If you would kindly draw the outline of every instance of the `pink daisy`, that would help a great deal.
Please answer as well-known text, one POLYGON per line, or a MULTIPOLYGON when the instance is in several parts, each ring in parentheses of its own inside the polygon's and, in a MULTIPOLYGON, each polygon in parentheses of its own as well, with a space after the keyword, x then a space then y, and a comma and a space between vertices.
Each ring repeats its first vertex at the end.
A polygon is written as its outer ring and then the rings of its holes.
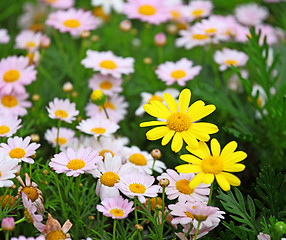
POLYGON ((15 178, 15 174, 17 171, 16 167, 18 166, 19 159, 11 159, 7 153, 1 152, 0 153, 0 188, 5 187, 12 187, 14 183, 11 179, 15 178))
POLYGON ((152 185, 156 179, 152 176, 143 174, 136 171, 133 173, 134 172, 125 175, 121 177, 120 182, 115 184, 115 187, 119 189, 123 194, 130 198, 138 197, 138 198, 141 203, 145 203, 146 202, 146 198, 144 197, 156 197, 159 190, 160 186, 156 185, 152 185))
POLYGON ((8 138, 7 143, 8 141, 8 144, 2 143, 0 145, 1 146, 0 151, 1 151, 8 154, 12 158, 18 159, 20 161, 26 162, 32 164, 34 163, 34 160, 30 157, 35 154, 37 154, 35 150, 39 148, 41 144, 31 143, 30 142, 31 138, 29 136, 24 139, 21 137, 15 136, 17 137, 12 138, 8 138))
POLYGON ((25 49, 32 52, 36 51, 40 46, 41 40, 43 35, 39 32, 35 33, 34 31, 28 30, 22 30, 17 36, 15 40, 16 43, 15 48, 21 49, 25 49))
POLYGON ((32 82, 36 80, 36 76, 37 72, 34 66, 33 65, 29 66, 29 58, 21 56, 20 57, 16 56, 10 56, 6 58, 3 58, 0 62, 0 92, 5 94, 9 94, 13 91, 20 94, 24 94, 26 91, 24 86, 31 84, 32 82))
POLYGON ((183 173, 178 174, 178 173, 173 170, 169 169, 166 170, 167 173, 164 173, 157 177, 158 182, 161 178, 165 178, 169 179, 170 183, 166 188, 166 192, 168 199, 173 200, 177 198, 178 198, 179 202, 187 202, 185 201, 194 202, 201 201, 207 203, 210 190, 209 187, 210 185, 203 184, 203 183, 196 187, 197 188, 191 189, 189 186, 189 182, 193 179, 195 175, 192 173, 187 174, 183 173))
POLYGON ((134 72, 134 58, 129 57, 127 58, 119 57, 115 55, 110 51, 104 52, 105 51, 99 52, 100 51, 87 50, 87 57, 81 61, 82 65, 87 68, 91 68, 95 71, 100 71, 101 74, 106 75, 110 74, 114 77, 116 78, 120 78, 122 74, 129 74, 134 72))
POLYGON ((125 4, 123 8, 124 13, 131 19, 138 19, 144 22, 148 22, 149 23, 158 25, 159 24, 167 21, 171 18, 170 9, 169 5, 164 1, 142 0, 128 0, 125 4))
POLYGON ((20 124, 22 120, 17 118, 17 116, 10 115, 0 114, 0 137, 10 137, 17 132, 18 129, 22 127, 20 124))
POLYGON ((61 32, 63 33, 68 32, 72 35, 75 36, 79 36, 82 31, 88 31, 96 29, 98 23, 94 15, 89 11, 85 11, 81 9, 77 9, 71 8, 65 11, 63 10, 51 13, 46 21, 46 24, 53 27, 57 29, 61 32))
POLYGON ((122 78, 115 78, 111 76, 107 75, 98 74, 94 74, 89 80, 89 84, 88 82, 89 88, 91 88, 94 92, 94 90, 98 89, 102 90, 103 93, 108 96, 113 96, 111 95, 116 94, 122 92, 122 87, 121 87, 123 80, 122 78))
POLYGON ((191 80, 197 75, 198 75, 202 68, 201 66, 193 66, 193 62, 185 58, 182 58, 182 59, 174 63, 175 62, 170 62, 168 61, 164 63, 159 65, 156 71, 155 71, 159 79, 166 82, 166 85, 171 85, 175 83, 176 82, 181 86, 185 86, 187 81, 191 80))
POLYGON ((49 164, 50 167, 54 169, 56 173, 66 173, 67 176, 71 176, 75 177, 79 176, 79 175, 95 169, 97 168, 96 163, 102 160, 102 157, 98 155, 98 153, 95 149, 94 151, 90 148, 81 148, 77 151, 75 152, 72 148, 68 148, 66 152, 62 152, 54 156, 49 164))
POLYGON ((44 2, 54 8, 61 9, 66 9, 70 8, 74 6, 74 2, 76 1, 73 0, 42 0, 40 1, 44 2))
POLYGON ((59 130, 59 136, 58 141, 57 139, 58 129, 55 127, 51 128, 53 129, 48 129, 45 134, 45 138, 49 143, 53 145, 53 147, 57 147, 56 146, 57 141, 60 147, 64 147, 74 138, 75 134, 76 133, 72 130, 67 128, 61 127, 59 130))
POLYGON ((193 21, 198 18, 203 18, 208 16, 211 14, 213 7, 213 5, 211 1, 201 0, 194 0, 190 2, 189 5, 184 7, 183 9, 183 13, 184 15, 188 21, 193 21))
POLYGON ((9 37, 7 29, 2 29, 4 28, 0 29, 0 44, 5 44, 9 43, 10 39, 10 35, 9 37))
POLYGON ((79 113, 78 109, 77 111, 75 103, 71 103, 69 99, 62 100, 57 98, 55 98, 53 102, 49 102, 49 107, 47 107, 47 110, 51 119, 59 119, 66 122, 71 123, 79 113))
POLYGON ((172 224, 179 224, 183 225, 184 224, 193 223, 194 217, 191 213, 190 211, 194 208, 197 203, 193 202, 180 202, 180 201, 175 204, 171 204, 167 207, 171 210, 170 214, 175 217, 174 218, 172 221, 172 224))
POLYGON ((23 116, 27 114, 27 108, 31 107, 32 105, 30 101, 26 101, 29 96, 26 92, 21 94, 15 93, 17 92, 13 92, 10 94, 6 94, 0 93, 0 112, 4 113, 5 114, 17 116, 23 116))
POLYGON ((119 125, 112 121, 112 120, 107 119, 103 119, 89 118, 91 119, 83 120, 81 121, 77 127, 77 129, 87 134, 93 135, 94 137, 105 136, 109 136, 114 133, 119 129, 119 125))
POLYGON ((245 65, 248 60, 248 56, 243 52, 242 52, 232 49, 225 48, 221 51, 219 51, 219 50, 215 52, 214 57, 215 62, 220 65, 219 70, 222 71, 226 70, 228 67, 232 65, 233 66, 240 67, 245 65))
POLYGON ((128 214, 134 210, 133 205, 133 201, 129 202, 128 199, 124 199, 119 195, 118 197, 108 198, 102 201, 101 204, 102 205, 97 205, 97 210, 103 213, 104 216, 111 217, 114 219, 122 219, 128 217, 128 214))

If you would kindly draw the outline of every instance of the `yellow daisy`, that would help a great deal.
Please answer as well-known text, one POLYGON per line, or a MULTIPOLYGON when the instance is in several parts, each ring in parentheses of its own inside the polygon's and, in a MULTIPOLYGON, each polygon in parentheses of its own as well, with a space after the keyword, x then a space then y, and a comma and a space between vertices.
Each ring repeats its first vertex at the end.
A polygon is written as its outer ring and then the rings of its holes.
POLYGON ((210 150, 205 142, 199 141, 199 148, 194 149, 188 146, 187 145, 187 150, 194 155, 188 154, 183 154, 180 158, 185 161, 192 164, 184 164, 176 167, 176 170, 181 173, 198 173, 192 180, 189 184, 190 188, 193 189, 201 183, 209 184, 213 182, 215 177, 220 187, 225 191, 230 190, 230 185, 235 186, 239 186, 241 182, 239 178, 227 172, 240 172, 245 169, 245 165, 237 162, 244 160, 247 156, 246 152, 240 151, 235 151, 237 147, 237 143, 234 141, 228 143, 221 151, 221 147, 219 143, 216 139, 211 139, 211 150, 212 154, 211 155, 210 150))
POLYGON ((215 109, 215 105, 205 105, 204 101, 198 100, 189 107, 191 96, 191 91, 188 89, 184 89, 180 94, 178 104, 174 98, 169 93, 165 93, 164 98, 167 106, 162 103, 162 102, 154 100, 149 104, 145 104, 143 108, 149 114, 157 118, 163 119, 166 121, 156 121, 144 122, 140 124, 140 127, 155 126, 159 126, 148 131, 146 134, 147 140, 155 140, 163 138, 161 143, 164 147, 173 137, 171 148, 174 152, 179 152, 183 145, 183 140, 189 145, 194 148, 199 147, 198 140, 204 141, 208 141, 210 138, 209 134, 212 134, 218 132, 217 126, 211 123, 197 122, 206 116, 212 113, 215 109))

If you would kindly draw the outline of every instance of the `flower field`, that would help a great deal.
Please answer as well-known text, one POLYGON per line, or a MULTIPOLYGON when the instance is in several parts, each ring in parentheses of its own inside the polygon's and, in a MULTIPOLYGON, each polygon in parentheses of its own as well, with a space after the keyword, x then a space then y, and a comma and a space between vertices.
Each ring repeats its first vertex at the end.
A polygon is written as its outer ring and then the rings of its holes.
POLYGON ((273 240, 286 239, 286 41, 286 0, 250 1, 246 0, 23 0, 0 1, 0 240, 99 240, 166 239, 273 240))

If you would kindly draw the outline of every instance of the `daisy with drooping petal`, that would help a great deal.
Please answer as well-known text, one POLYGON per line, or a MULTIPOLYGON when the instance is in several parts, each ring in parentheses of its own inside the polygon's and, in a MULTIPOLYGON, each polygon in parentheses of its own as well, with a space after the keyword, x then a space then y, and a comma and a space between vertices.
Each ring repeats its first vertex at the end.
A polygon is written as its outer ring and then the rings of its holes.
POLYGON ((75 103, 71 103, 69 99, 62 100, 62 99, 55 98, 52 102, 49 102, 49 107, 46 107, 49 114, 49 117, 52 119, 59 119, 66 122, 71 123, 79 113, 78 109, 77 111, 75 103))
POLYGON ((34 160, 30 157, 36 153, 36 151, 35 150, 39 148, 41 144, 31 143, 30 142, 31 138, 29 136, 24 139, 21 137, 15 136, 17 137, 12 138, 8 138, 7 143, 8 141, 8 144, 2 143, 0 145, 1 146, 0 151, 7 153, 12 158, 18 159, 19 161, 23 161, 32 164, 34 163, 34 160))
POLYGON ((81 61, 82 65, 87 68, 91 68, 95 71, 100 71, 101 74, 106 75, 110 74, 111 75, 116 78, 121 78, 122 74, 126 74, 127 75, 134 72, 134 58, 129 57, 127 58, 119 57, 115 55, 110 51, 106 51, 105 53, 104 51, 98 52, 100 51, 87 50, 87 57, 81 61))
MULTIPOLYGON (((152 173, 152 168, 154 161, 154 157, 153 159, 152 155, 145 151, 141 151, 137 146, 132 146, 129 150, 126 155, 127 163, 128 163, 134 168, 138 170, 139 172, 151 175, 152 173)), ((166 170, 166 168, 165 164, 161 161, 160 160, 156 160, 154 165, 153 170, 157 172, 162 173, 165 168, 166 170)))
POLYGON ((198 75, 202 68, 201 66, 193 66, 193 62, 185 58, 182 58, 182 59, 176 62, 172 62, 168 61, 162 64, 160 64, 155 72, 160 80, 167 82, 166 83, 166 85, 171 85, 175 83, 176 82, 181 86, 185 86, 187 81, 191 80, 197 75, 198 75))
POLYGON ((163 178, 167 178, 170 182, 170 184, 165 189, 168 199, 173 200, 177 198, 178 198, 179 202, 185 202, 187 201, 192 202, 196 202, 200 201, 206 203, 207 203, 210 190, 209 187, 211 185, 203 184, 203 183, 196 187, 197 188, 191 189, 189 186, 189 182, 194 178, 195 174, 191 173, 187 174, 182 173, 178 174, 178 173, 171 169, 167 169, 166 172, 157 177, 158 181, 163 178))
POLYGON ((243 52, 242 52, 232 49, 225 48, 221 51, 217 50, 214 55, 214 59, 216 63, 220 65, 219 70, 222 71, 226 70, 229 66, 235 66, 240 67, 245 65, 248 60, 248 56, 243 52))
POLYGON ((210 15, 212 11, 213 7, 213 5, 211 1, 201 0, 194 0, 190 2, 189 5, 185 6, 183 9, 184 16, 186 17, 188 21, 192 21, 196 19, 206 17, 210 15))
POLYGON ((145 112, 143 107, 146 103, 147 104, 152 102, 150 101, 157 100, 165 104, 164 97, 164 93, 169 93, 172 97, 176 99, 179 95, 179 91, 177 89, 169 88, 163 91, 160 91, 156 92, 153 94, 145 92, 143 92, 140 94, 142 99, 140 105, 136 111, 135 112, 136 115, 138 116, 142 116, 145 112))
POLYGON ((11 159, 7 153, 1 152, 0 153, 0 188, 3 187, 12 187, 14 183, 13 182, 11 179, 15 178, 15 174, 17 171, 18 170, 14 168, 18 165, 19 160, 17 159, 11 159))
POLYGON ((56 147, 57 143, 58 141, 58 143, 60 147, 65 147, 74 137, 75 136, 75 132, 72 130, 67 128, 61 127, 59 129, 59 137, 58 134, 58 129, 55 127, 51 128, 53 129, 48 129, 45 134, 45 139, 55 147, 56 147), (57 141, 57 136, 58 136, 58 140, 57 141))
POLYGON ((98 74, 94 74, 89 80, 88 85, 89 83, 89 89, 90 87, 93 91, 97 89, 103 90, 102 91, 103 93, 108 96, 112 96, 114 94, 122 92, 122 87, 121 87, 123 80, 122 78, 115 78, 111 76, 107 75, 98 74))
POLYGON ((42 1, 54 8, 61 9, 66 9, 70 8, 74 6, 74 2, 76 1, 72 0, 40 0, 42 1))
POLYGON ((43 35, 39 32, 36 33, 36 32, 29 30, 22 30, 17 36, 15 40, 16 43, 15 48, 21 49, 25 49, 31 52, 33 52, 37 50, 40 46, 41 40, 43 35))
POLYGON ((17 116, 10 115, 6 114, 0 114, 0 137, 10 137, 17 132, 18 129, 22 127, 20 124, 22 120, 17 118, 17 116))
POLYGON ((0 44, 7 44, 10 40, 10 35, 9 37, 7 29, 5 29, 1 28, 0 31, 0 44))
POLYGON ((134 210, 133 205, 133 201, 129 202, 128 199, 124 199, 119 195, 118 197, 108 198, 102 201, 101 204, 102 205, 97 205, 97 210, 103 213, 104 216, 111 217, 114 219, 122 219, 128 217, 128 214, 134 210))
POLYGON ((77 151, 75 151, 71 148, 68 148, 66 152, 62 152, 58 154, 55 154, 50 163, 49 164, 50 167, 54 169, 56 173, 66 173, 67 176, 71 176, 76 177, 87 172, 97 168, 96 163, 102 160, 102 157, 98 155, 98 153, 95 149, 93 152, 91 148, 81 148, 77 151))
POLYGON ((112 10, 113 8, 116 13, 122 13, 123 7, 123 0, 92 0, 91 3, 94 6, 101 6, 105 14, 110 14, 112 10))
POLYGON ((34 66, 33 65, 29 66, 29 58, 21 56, 9 56, 9 57, 1 59, 0 64, 0 92, 4 94, 11 94, 12 92, 13 91, 20 94, 24 94, 26 92, 25 87, 25 86, 30 84, 34 81, 36 80, 36 76, 37 72, 34 66))
POLYGON ((56 11, 58 12, 53 12, 49 15, 47 21, 46 19, 46 24, 53 27, 57 29, 61 32, 64 33, 68 32, 72 35, 75 36, 79 36, 82 31, 86 31, 95 30, 98 24, 98 23, 94 15, 89 11, 85 11, 82 9, 77 9, 71 8, 65 11, 63 10, 56 11))
POLYGON ((25 92, 26 93, 19 94, 15 92, 10 93, 12 94, 4 94, 0 93, 0 111, 5 114, 16 116, 23 116, 27 114, 27 108, 30 108, 32 105, 30 101, 26 101, 29 96, 29 94, 25 92))
POLYGON ((221 147, 219 143, 216 139, 211 139, 211 153, 206 143, 201 141, 199 143, 199 147, 195 149, 187 145, 187 150, 194 155, 187 154, 181 155, 181 159, 192 164, 184 164, 176 167, 176 171, 183 173, 198 173, 192 180, 189 184, 190 188, 194 188, 201 183, 209 184, 213 182, 215 177, 220 187, 225 191, 230 190, 230 186, 239 186, 240 182, 239 178, 227 172, 240 172, 244 170, 246 166, 238 162, 244 160, 247 156, 246 152, 240 151, 235 152, 237 146, 237 142, 233 141, 227 144, 221 151, 221 147))
POLYGON ((248 26, 254 26, 262 23, 268 16, 269 12, 267 8, 265 7, 263 7, 255 3, 251 3, 247 4, 241 5, 235 8, 235 16, 240 23, 245 25, 248 26))
POLYGON ((170 6, 164 1, 142 0, 128 0, 124 5, 124 13, 131 19, 138 19, 142 21, 157 25, 164 22, 168 21, 171 17, 170 10, 170 6))
POLYGON ((146 136, 148 140, 156 140, 163 138, 161 143, 164 147, 173 137, 171 148, 174 152, 179 152, 183 145, 183 140, 189 145, 194 147, 194 148, 199 146, 197 139, 203 141, 208 141, 210 138, 209 134, 218 133, 218 129, 216 125, 210 123, 198 122, 197 121, 212 113, 215 109, 215 105, 205 105, 204 101, 198 100, 189 107, 191 97, 191 93, 189 89, 184 89, 180 94, 178 104, 174 98, 170 94, 166 93, 164 94, 164 98, 167 104, 167 107, 159 101, 153 101, 149 104, 144 105, 144 110, 152 116, 165 120, 166 121, 153 121, 141 123, 139 127, 160 126, 146 132, 146 136))
POLYGON ((89 118, 91 119, 82 120, 77 127, 79 130, 87 134, 93 135, 94 137, 105 136, 109 136, 114 133, 119 129, 119 125, 112 121, 108 119, 103 119, 89 118))
POLYGON ((115 187, 119 189, 123 194, 130 198, 138 197, 138 198, 141 203, 145 203, 146 202, 146 198, 144 197, 156 197, 159 190, 160 186, 156 185, 152 185, 156 179, 152 176, 143 174, 136 171, 125 175, 121 177, 120 182, 115 184, 115 187))

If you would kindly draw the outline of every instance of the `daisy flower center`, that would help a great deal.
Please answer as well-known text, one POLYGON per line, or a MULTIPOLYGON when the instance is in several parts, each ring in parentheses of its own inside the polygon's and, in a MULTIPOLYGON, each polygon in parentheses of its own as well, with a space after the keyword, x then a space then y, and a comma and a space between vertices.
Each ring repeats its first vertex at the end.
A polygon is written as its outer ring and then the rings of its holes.
POLYGON ((18 102, 16 98, 10 95, 6 95, 8 96, 4 96, 1 101, 2 105, 6 107, 10 107, 9 108, 17 106, 18 102))
POLYGON ((201 17, 204 12, 204 10, 202 9, 197 9, 193 11, 192 14, 194 17, 201 17))
POLYGON ((31 200, 33 203, 38 197, 38 193, 36 189, 31 187, 26 187, 21 191, 24 192, 27 196, 27 198, 31 200))
POLYGON ((0 125, 0 134, 5 134, 9 132, 10 130, 11 129, 7 126, 2 125, 1 127, 0 125))
POLYGON ((18 80, 20 76, 20 74, 18 70, 14 70, 12 69, 8 71, 4 74, 4 78, 3 76, 5 82, 14 82, 18 80))
POLYGON ((66 239, 66 235, 60 230, 56 230, 58 231, 52 231, 48 233, 45 237, 46 240, 62 240, 66 239))
POLYGON ((137 165, 141 166, 145 166, 147 163, 147 161, 145 157, 143 157, 145 156, 139 153, 134 153, 136 154, 132 154, 129 158, 129 161, 134 164, 137 165))
POLYGON ((171 73, 172 78, 178 79, 182 78, 186 76, 186 72, 182 70, 176 70, 171 73))
POLYGON ((103 185, 110 187, 114 187, 114 184, 118 182, 120 179, 118 175, 115 173, 110 171, 105 173, 101 176, 100 180, 103 185))
POLYGON ((24 157, 26 153, 22 148, 16 148, 12 149, 9 153, 9 156, 12 158, 17 158, 19 159, 24 157))
POLYGON ((31 215, 28 209, 26 207, 24 213, 24 214, 27 221, 32 224, 34 223, 34 220, 31 215))
POLYGON ((225 60, 225 64, 228 65, 230 65, 237 66, 238 62, 236 60, 232 59, 227 59, 229 60, 225 60))
POLYGON ((170 115, 167 120, 167 126, 170 130, 174 130, 176 132, 181 132, 186 131, 189 129, 190 125, 191 124, 190 119, 186 114, 182 113, 174 113, 170 115))
POLYGON ((149 5, 144 5, 140 7, 138 11, 140 14, 150 16, 155 14, 156 12, 156 10, 153 6, 149 5))
POLYGON ((62 110, 56 110, 55 113, 56 118, 57 117, 64 118, 68 117, 68 113, 66 111, 62 110))
POLYGON ((129 190, 134 193, 141 194, 145 193, 146 189, 146 188, 143 184, 139 183, 133 183, 129 185, 129 190))
POLYGON ((74 19, 69 19, 65 20, 63 24, 67 27, 72 28, 76 28, 80 26, 80 22, 78 20, 74 19))
POLYGON ((214 34, 218 31, 217 30, 216 28, 208 28, 210 29, 206 29, 205 32, 208 34, 214 34))
POLYGON ((205 221, 206 220, 208 216, 200 215, 196 215, 194 216, 197 221, 205 221))
POLYGON ((208 36, 204 34, 193 34, 192 38, 193 36, 193 39, 200 40, 204 40, 208 38, 208 36))
POLYGON ((179 11, 174 10, 170 11, 171 14, 173 19, 178 19, 181 15, 179 11))
POLYGON ((97 127, 99 128, 95 128, 91 129, 91 131, 97 134, 103 134, 107 131, 106 130, 105 128, 97 127))
POLYGON ((194 191, 194 189, 191 189, 189 186, 189 182, 191 182, 186 179, 182 179, 176 182, 176 189, 181 193, 188 195, 192 194, 194 191))
POLYGON ((186 211, 185 213, 187 217, 192 218, 190 219, 194 219, 194 214, 193 216, 190 212, 186 211))
POLYGON ((101 68, 102 67, 103 68, 112 70, 116 68, 117 66, 114 61, 110 60, 105 60, 103 61, 99 64, 101 68))
POLYGON ((112 208, 109 212, 115 216, 113 217, 123 217, 124 213, 121 209, 115 208, 113 210, 112 208))
POLYGON ((152 95, 152 96, 149 100, 148 104, 152 103, 150 102, 153 101, 158 101, 163 102, 163 98, 157 95, 152 95))
POLYGON ((100 83, 100 87, 101 89, 105 89, 108 90, 112 88, 113 84, 111 82, 107 81, 102 81, 104 82, 100 83))
POLYGON ((201 168, 205 174, 209 173, 214 174, 218 174, 222 172, 223 168, 223 164, 220 158, 218 157, 210 156, 202 160, 201 168))
MULTIPOLYGON (((60 137, 58 138, 58 142, 61 146, 62 145, 66 144, 67 140, 68 139, 60 137)), ((57 143, 57 138, 56 139, 55 137, 54 142, 57 143)))
POLYGON ((68 168, 72 170, 76 170, 81 169, 86 165, 84 161, 80 159, 75 159, 70 161, 69 161, 67 165, 65 166, 68 168))
POLYGON ((104 157, 105 153, 109 152, 110 153, 111 153, 114 158, 115 154, 110 150, 103 150, 99 152, 99 156, 100 156, 104 157))
POLYGON ((25 47, 28 48, 32 48, 36 46, 35 42, 31 41, 27 41, 29 42, 26 42, 25 47))

